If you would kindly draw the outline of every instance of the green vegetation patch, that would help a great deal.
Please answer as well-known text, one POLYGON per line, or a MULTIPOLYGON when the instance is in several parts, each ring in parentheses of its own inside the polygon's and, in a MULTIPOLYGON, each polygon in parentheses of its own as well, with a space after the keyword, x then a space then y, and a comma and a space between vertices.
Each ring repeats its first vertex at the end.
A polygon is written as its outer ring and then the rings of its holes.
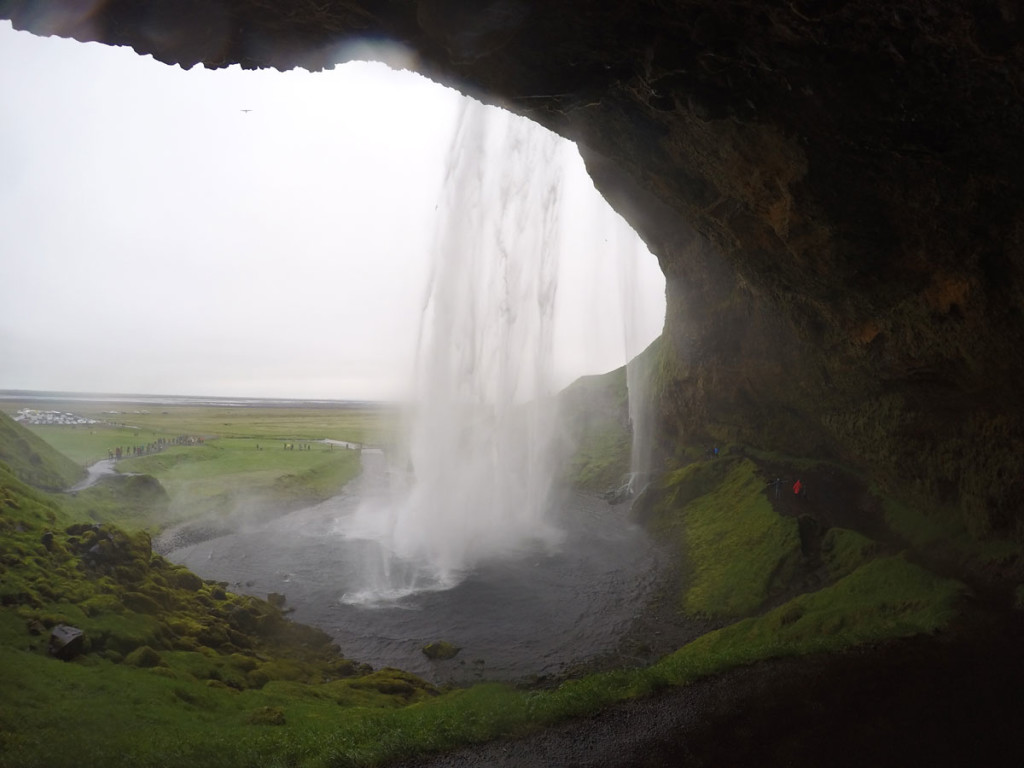
POLYGON ((39 488, 54 490, 60 490, 72 485, 84 476, 82 468, 53 448, 48 443, 4 413, 0 411, 0 462, 4 462, 13 474, 24 482, 39 488))
POLYGON ((879 543, 855 531, 839 528, 830 528, 824 536, 821 544, 822 558, 831 579, 838 579, 851 573, 859 567, 877 556, 881 549, 879 543))
POLYGON ((800 596, 763 616, 742 621, 702 637, 682 650, 689 654, 705 652, 709 657, 721 656, 729 666, 771 657, 833 651, 867 642, 933 632, 947 625, 955 615, 957 601, 969 591, 961 582, 940 577, 897 556, 872 560, 828 588, 800 596))
POLYGON ((603 375, 581 377, 559 394, 559 405, 570 447, 570 457, 567 469, 567 483, 583 491, 602 492, 620 486, 630 469, 632 436, 629 425, 626 368, 622 367, 603 375))
POLYGON ((461 648, 445 640, 440 640, 423 646, 422 651, 427 658, 434 660, 448 660, 454 658, 461 650, 461 648))
POLYGON ((62 498, 61 503, 70 516, 76 519, 86 519, 103 523, 113 523, 121 527, 132 529, 157 527, 160 521, 165 520, 170 503, 170 497, 157 479, 149 475, 116 475, 101 477, 95 485, 62 498))
POLYGON ((577 448, 570 460, 567 479, 573 487, 585 491, 600 492, 615 488, 622 484, 630 469, 631 435, 617 423, 606 424, 590 425, 581 433, 577 448))
POLYGON ((164 433, 122 425, 103 422, 89 425, 32 425, 28 427, 36 435, 81 466, 87 466, 110 457, 110 453, 120 447, 125 454, 137 447, 143 447, 170 436, 164 433))
MULTIPOLYGON (((584 716, 616 702, 770 657, 840 650, 856 644, 936 630, 949 621, 965 588, 896 557, 870 561, 822 592, 802 596, 758 618, 749 619, 700 638, 648 669, 615 671, 566 682, 553 691, 525 691, 493 683, 442 695, 410 674, 386 668, 373 673, 331 653, 321 633, 285 622, 269 603, 231 594, 147 553, 145 535, 113 534, 111 527, 80 524, 43 544, 43 535, 61 521, 61 511, 13 479, 6 486, 18 506, 3 510, 12 535, 5 537, 5 578, 19 571, 34 594, 0 608, 0 689, 17 692, 0 710, 0 765, 96 766, 126 764, 172 768, 203 766, 368 766, 500 737, 516 736, 572 716, 584 716), (45 652, 46 634, 37 627, 67 621, 84 625, 90 637, 89 652, 72 662, 57 661, 45 652), (113 559, 98 567, 73 558, 109 540, 113 559), (61 584, 43 578, 43 574, 61 574, 61 584), (161 606, 154 615, 143 610, 151 604, 161 606)), ((725 473, 738 497, 746 469, 739 463, 725 473)))
MULTIPOLYGON (((44 495, 25 486, 0 465, 0 606, 21 618, 25 635, 15 644, 45 653, 45 643, 31 636, 42 637, 57 624, 71 624, 85 631, 85 652, 119 660, 146 645, 155 651, 197 651, 230 657, 232 666, 238 667, 236 655, 263 655, 263 663, 241 668, 243 672, 262 671, 262 677, 238 680, 240 687, 259 686, 272 679, 316 679, 353 674, 351 663, 341 658, 326 633, 285 620, 280 608, 259 599, 229 594, 219 584, 206 581, 153 553, 148 532, 130 532, 109 524, 73 523, 57 505, 48 502, 44 495)), ((214 664, 209 668, 218 671, 222 665, 214 664)))
POLYGON ((360 452, 313 442, 273 442, 252 438, 222 438, 194 446, 176 446, 160 453, 123 460, 117 465, 120 471, 146 473, 157 478, 171 497, 167 512, 148 521, 154 527, 205 517, 223 518, 241 516, 250 519, 319 502, 337 494, 360 470, 360 452))
POLYGON ((773 592, 787 584, 800 560, 800 543, 797 520, 776 515, 763 492, 764 482, 757 476, 755 465, 747 459, 722 459, 689 465, 669 475, 662 484, 663 499, 656 507, 652 524, 656 531, 675 538, 681 549, 686 569, 686 586, 681 605, 688 614, 715 617, 735 617, 749 614, 763 604, 773 592))
POLYGON ((887 497, 883 497, 883 509, 887 526, 907 542, 916 551, 928 558, 949 563, 984 580, 1024 579, 1024 547, 1021 543, 998 537, 978 538, 969 532, 958 512, 947 509, 928 508, 887 497))

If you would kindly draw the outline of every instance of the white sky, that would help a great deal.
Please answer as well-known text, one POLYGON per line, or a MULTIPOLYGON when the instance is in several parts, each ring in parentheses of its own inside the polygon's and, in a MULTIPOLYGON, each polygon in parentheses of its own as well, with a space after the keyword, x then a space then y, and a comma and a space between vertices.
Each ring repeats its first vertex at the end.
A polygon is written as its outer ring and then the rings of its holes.
MULTIPOLYGON (((380 399, 401 397, 408 387, 445 160, 461 95, 412 73, 391 70, 380 64, 350 63, 324 73, 192 69, 187 72, 122 49, 28 35, 0 21, 0 388, 163 394, 380 399)), ((664 312, 664 283, 655 260, 615 214, 593 189, 576 152, 567 178, 556 356, 559 384, 616 367, 625 361, 622 284, 637 281, 634 353, 660 333, 664 312), (624 277, 617 249, 638 252, 637 271, 624 277)))

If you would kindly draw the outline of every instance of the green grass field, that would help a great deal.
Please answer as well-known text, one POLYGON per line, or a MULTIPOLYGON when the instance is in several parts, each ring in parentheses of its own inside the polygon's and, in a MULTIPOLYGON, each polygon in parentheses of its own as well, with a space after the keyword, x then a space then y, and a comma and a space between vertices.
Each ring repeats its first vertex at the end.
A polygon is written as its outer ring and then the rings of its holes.
POLYGON ((122 460, 118 465, 119 471, 149 474, 157 478, 168 492, 171 500, 162 526, 208 516, 222 519, 255 518, 316 503, 337 494, 360 471, 359 451, 336 448, 320 443, 287 443, 296 447, 286 450, 283 443, 251 438, 217 438, 196 446, 177 446, 157 454, 122 460))
POLYGON ((394 442, 401 421, 398 409, 381 406, 307 406, 298 401, 295 407, 243 407, 180 405, 142 407, 131 403, 59 401, 45 403, 12 400, 0 402, 0 409, 12 416, 21 408, 67 411, 102 422, 94 425, 60 426, 28 426, 59 451, 84 466, 107 457, 107 451, 117 446, 143 445, 161 437, 169 438, 181 435, 201 436, 207 438, 248 438, 270 442, 311 441, 329 439, 365 444, 389 444, 394 442))
POLYGON ((218 522, 263 519, 274 514, 317 503, 337 494, 359 471, 359 452, 321 442, 326 439, 355 443, 393 442, 398 424, 398 412, 381 407, 309 406, 284 407, 166 406, 148 409, 121 403, 58 402, 43 404, 13 401, 4 404, 4 410, 12 414, 22 407, 66 411, 101 421, 90 425, 26 425, 29 431, 83 467, 105 458, 119 446, 127 456, 116 464, 120 473, 139 473, 154 476, 167 492, 168 500, 124 491, 106 483, 79 493, 68 505, 84 518, 157 531, 175 524, 207 518, 218 522), (196 439, 197 445, 171 445, 156 453, 133 457, 132 449, 165 441, 172 442, 180 436, 196 439))

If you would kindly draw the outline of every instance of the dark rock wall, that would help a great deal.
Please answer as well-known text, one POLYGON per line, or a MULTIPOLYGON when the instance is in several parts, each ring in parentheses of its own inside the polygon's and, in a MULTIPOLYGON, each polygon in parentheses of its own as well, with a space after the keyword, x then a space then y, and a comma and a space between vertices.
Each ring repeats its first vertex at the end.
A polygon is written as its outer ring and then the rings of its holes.
POLYGON ((634 225, 658 256, 668 279, 669 304, 659 382, 664 451, 669 459, 679 441, 739 440, 782 451, 833 456, 873 468, 878 477, 932 503, 958 507, 974 532, 1020 533, 1024 494, 1024 319, 1024 8, 1010 0, 692 0, 609 3, 526 0, 173 0, 0 0, 0 14, 35 32, 126 44, 171 63, 319 68, 349 56, 375 55, 353 43, 385 39, 406 45, 420 71, 528 115, 580 143, 598 187, 634 225))

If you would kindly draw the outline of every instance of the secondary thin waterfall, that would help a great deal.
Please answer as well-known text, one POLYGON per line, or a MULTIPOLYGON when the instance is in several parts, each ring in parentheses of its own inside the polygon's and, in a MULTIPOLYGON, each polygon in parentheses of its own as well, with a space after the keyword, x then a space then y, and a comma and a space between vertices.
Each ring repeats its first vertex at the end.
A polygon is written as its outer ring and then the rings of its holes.
POLYGON ((649 402, 650 355, 641 355, 646 337, 642 327, 641 294, 638 282, 638 268, 641 256, 639 242, 633 232, 622 221, 613 232, 614 246, 620 271, 619 283, 622 306, 624 353, 626 357, 626 376, 629 420, 631 431, 631 460, 628 484, 628 494, 633 495, 640 493, 648 483, 651 467, 652 440, 651 417, 649 402))
POLYGON ((348 527, 347 536, 375 541, 380 549, 368 556, 366 589, 349 593, 347 600, 362 601, 401 596, 417 590, 450 588, 478 562, 559 541, 559 532, 547 522, 555 473, 552 380, 552 344, 559 255, 559 204, 562 174, 561 146, 557 138, 509 115, 467 100, 460 116, 440 202, 432 273, 421 324, 416 377, 416 399, 405 457, 392 457, 394 488, 389 496, 365 503, 348 527))

